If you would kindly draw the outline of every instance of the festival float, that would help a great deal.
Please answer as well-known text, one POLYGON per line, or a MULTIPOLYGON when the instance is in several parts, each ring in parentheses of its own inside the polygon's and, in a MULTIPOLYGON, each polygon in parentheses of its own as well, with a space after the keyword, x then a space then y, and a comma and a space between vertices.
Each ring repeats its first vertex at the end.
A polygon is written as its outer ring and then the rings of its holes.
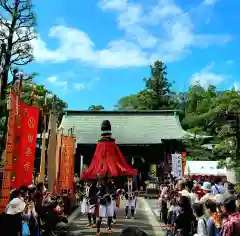
POLYGON ((80 177, 81 180, 96 179, 108 177, 128 176, 132 176, 136 175, 137 171, 131 167, 131 166, 126 160, 119 148, 114 138, 112 138, 111 125, 110 120, 103 120, 101 127, 101 137, 97 144, 95 152, 91 162, 87 170, 84 171, 80 177))

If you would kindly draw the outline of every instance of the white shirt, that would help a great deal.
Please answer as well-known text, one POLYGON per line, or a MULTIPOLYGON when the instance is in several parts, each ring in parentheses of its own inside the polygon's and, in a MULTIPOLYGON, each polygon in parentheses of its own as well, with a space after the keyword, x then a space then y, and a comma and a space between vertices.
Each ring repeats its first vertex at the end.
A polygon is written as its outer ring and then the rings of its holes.
POLYGON ((198 219, 197 234, 199 236, 208 236, 207 227, 207 221, 208 221, 206 217, 207 216, 203 216, 198 219))

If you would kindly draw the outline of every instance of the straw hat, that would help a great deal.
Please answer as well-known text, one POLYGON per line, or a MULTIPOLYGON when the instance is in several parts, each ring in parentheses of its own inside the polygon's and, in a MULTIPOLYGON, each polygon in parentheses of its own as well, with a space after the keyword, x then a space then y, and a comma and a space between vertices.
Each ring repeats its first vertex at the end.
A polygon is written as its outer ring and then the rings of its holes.
POLYGON ((7 206, 5 210, 5 213, 9 215, 15 215, 19 213, 23 212, 26 206, 25 202, 19 198, 15 198, 10 201, 10 202, 7 206))

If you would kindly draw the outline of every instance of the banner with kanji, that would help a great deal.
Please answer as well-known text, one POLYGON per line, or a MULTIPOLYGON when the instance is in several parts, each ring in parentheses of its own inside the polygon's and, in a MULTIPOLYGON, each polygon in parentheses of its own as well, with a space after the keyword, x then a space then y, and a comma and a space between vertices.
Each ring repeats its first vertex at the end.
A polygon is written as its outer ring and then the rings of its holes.
POLYGON ((22 113, 22 103, 18 95, 17 97, 16 104, 15 123, 15 140, 13 150, 13 172, 12 174, 14 181, 12 181, 12 188, 16 189, 17 188, 16 175, 17 171, 19 167, 18 167, 20 156, 21 141, 22 129, 22 118, 23 120, 22 113))
POLYGON ((18 188, 24 185, 28 186, 28 185, 32 184, 33 171, 34 165, 36 142, 38 127, 39 110, 38 108, 21 103, 19 107, 19 112, 21 115, 21 127, 22 131, 20 137, 20 145, 18 158, 19 158, 17 162, 18 166, 17 170, 16 171, 16 187, 18 188))
POLYGON ((176 154, 172 154, 172 175, 177 178, 182 176, 182 158, 181 154, 175 153, 176 154))
POLYGON ((15 118, 16 110, 17 96, 13 89, 11 89, 10 94, 10 99, 9 97, 10 103, 10 108, 8 122, 8 130, 6 142, 6 148, 4 156, 4 168, 2 184, 1 199, 0 211, 3 211, 9 202, 10 197, 10 193, 14 179, 12 175, 13 169, 13 163, 14 159, 13 154, 14 150, 15 134, 15 118))
POLYGON ((61 159, 60 162, 60 173, 59 184, 61 189, 73 189, 74 179, 74 155, 75 141, 73 137, 71 136, 63 136, 62 139, 61 159))

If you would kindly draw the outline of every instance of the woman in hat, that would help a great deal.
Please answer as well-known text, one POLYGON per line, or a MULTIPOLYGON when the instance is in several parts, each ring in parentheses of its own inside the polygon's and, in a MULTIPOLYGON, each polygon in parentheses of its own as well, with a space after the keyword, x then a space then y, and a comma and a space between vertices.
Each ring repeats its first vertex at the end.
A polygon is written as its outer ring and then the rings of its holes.
POLYGON ((22 229, 23 231, 22 224, 22 214, 24 211, 26 207, 26 205, 24 201, 19 198, 13 198, 7 206, 1 218, 1 222, 0 226, 1 232, 1 236, 18 236, 22 235, 22 229))

